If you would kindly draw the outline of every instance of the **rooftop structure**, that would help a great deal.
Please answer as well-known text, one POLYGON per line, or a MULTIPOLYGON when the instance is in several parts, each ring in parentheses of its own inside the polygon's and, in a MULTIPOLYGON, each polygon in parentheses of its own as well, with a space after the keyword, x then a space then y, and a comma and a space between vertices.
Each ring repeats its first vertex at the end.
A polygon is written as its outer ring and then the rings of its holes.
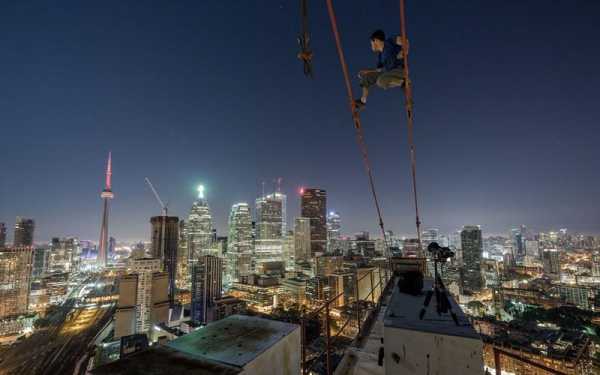
MULTIPOLYGON (((384 319, 385 369, 385 374, 399 374, 403 373, 420 374, 432 373, 449 374, 453 373, 481 375, 483 367, 483 342, 455 301, 450 296, 448 299, 453 310, 457 316, 458 325, 454 322, 450 314, 437 315, 434 297, 421 320, 419 314, 424 305, 426 294, 422 293, 415 295, 404 293, 396 286, 390 299, 384 319)), ((433 280, 424 280, 424 290, 430 290, 433 286, 433 280)))
POLYGON ((92 373, 97 375, 104 374, 160 374, 167 373, 171 375, 182 374, 268 374, 273 375, 300 374, 300 330, 297 325, 254 317, 238 315, 234 315, 210 324, 203 328, 170 342, 164 346, 158 346, 96 369, 92 373))

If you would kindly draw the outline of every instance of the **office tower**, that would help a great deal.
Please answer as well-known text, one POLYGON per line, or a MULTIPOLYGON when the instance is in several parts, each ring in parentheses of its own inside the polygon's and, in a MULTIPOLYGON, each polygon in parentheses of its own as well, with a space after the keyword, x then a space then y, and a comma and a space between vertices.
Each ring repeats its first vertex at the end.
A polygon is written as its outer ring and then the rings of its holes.
POLYGON ((252 222, 248 203, 238 203, 233 205, 229 217, 228 225, 229 229, 228 240, 228 269, 227 274, 228 282, 236 281, 241 276, 245 276, 251 274, 251 259, 253 251, 252 222))
POLYGON ((47 266, 50 273, 57 272, 70 272, 74 265, 74 258, 78 252, 79 244, 79 240, 75 238, 52 238, 48 262, 47 266))
POLYGON ((282 254, 283 250, 283 236, 285 233, 285 216, 284 216, 286 201, 286 195, 276 192, 256 199, 256 238, 254 250, 254 260, 256 269, 260 269, 263 263, 272 262, 282 262, 283 258, 282 254))
POLYGON ((205 255, 196 260, 191 263, 191 278, 192 282, 191 295, 191 320, 200 324, 206 324, 214 319, 214 301, 221 297, 221 293, 223 285, 222 279, 223 267, 223 262, 221 258, 215 256, 205 255))
POLYGON ((600 277, 600 253, 596 252, 595 252, 592 257, 592 276, 595 277, 600 277))
POLYGON ((287 199, 286 195, 279 192, 275 192, 256 199, 256 215, 257 239, 280 239, 285 233, 287 229, 286 222, 286 211, 287 199))
POLYGON ((294 240, 294 257, 296 262, 301 261, 306 261, 311 259, 311 220, 307 218, 300 217, 295 219, 294 240))
POLYGON ((127 275, 122 276, 119 280, 119 298, 115 315, 115 338, 126 336, 136 333, 148 333, 154 324, 168 321, 169 297, 168 291, 169 281, 168 273, 160 271, 163 266, 162 259, 153 258, 131 259, 127 275))
POLYGON ((334 211, 330 211, 327 218, 327 252, 332 253, 339 249, 339 242, 341 238, 341 219, 339 213, 334 211))
POLYGON ((0 249, 4 248, 6 245, 6 236, 7 230, 6 232, 6 227, 5 223, 1 222, 0 223, 0 249))
POLYGON ((179 233, 179 218, 175 216, 155 216, 150 219, 152 230, 151 239, 152 237, 151 252, 153 258, 161 259, 163 263, 162 268, 168 275, 168 285, 170 308, 174 306, 176 287, 175 280, 177 272, 177 253, 179 233))
POLYGON ((525 240, 524 244, 525 246, 525 252, 526 256, 537 258, 539 258, 539 242, 536 240, 525 240))
POLYGON ((427 251, 427 247, 428 247, 430 243, 435 242, 439 244, 439 230, 435 228, 431 228, 423 231, 422 236, 422 246, 424 251, 427 251))
POLYGON ((15 226, 14 231, 14 235, 13 246, 16 247, 33 246, 34 236, 34 232, 35 224, 33 219, 29 219, 25 218, 17 217, 15 226))
POLYGON ((544 273, 554 278, 558 278, 560 275, 560 252, 556 249, 545 249, 542 253, 542 261, 543 265, 544 273))
POLYGON ((324 253, 326 249, 327 237, 326 203, 327 195, 325 190, 319 189, 301 189, 301 217, 308 218, 310 219, 311 251, 310 257, 312 257, 319 253, 324 253))
POLYGON ((32 267, 33 248, 30 246, 6 248, 0 250, 0 319, 10 316, 18 315, 27 313, 32 267))
POLYGON ((109 233, 108 221, 109 219, 109 201, 115 197, 112 191, 112 169, 111 152, 109 152, 105 177, 105 187, 101 193, 101 197, 103 201, 103 213, 97 259, 97 263, 98 267, 106 267, 107 262, 109 233))
POLYGON ((479 226, 464 226, 461 232, 461 245, 463 256, 462 281, 463 290, 467 293, 478 292, 482 287, 481 263, 482 257, 482 234, 479 226))
POLYGON ((289 230, 283 240, 282 255, 284 263, 284 267, 289 270, 293 269, 293 266, 295 258, 295 241, 294 230, 289 230))
POLYGON ((209 255, 213 247, 213 228, 211 211, 204 193, 204 188, 201 184, 198 188, 198 195, 197 199, 192 205, 186 226, 189 256, 188 260, 198 259, 204 255, 209 255))
POLYGON ((179 238, 178 242, 177 263, 177 269, 176 284, 178 289, 182 289, 187 290, 190 288, 189 265, 189 251, 187 231, 187 222, 184 220, 180 220, 179 225, 179 238))
POLYGON ((33 250, 32 271, 32 277, 37 278, 42 277, 48 270, 50 254, 50 249, 44 247, 40 248, 36 248, 33 250))
POLYGON ((526 228, 523 224, 518 228, 513 228, 511 231, 511 241, 513 252, 514 257, 517 262, 522 262, 526 254, 525 248, 526 234, 526 228))

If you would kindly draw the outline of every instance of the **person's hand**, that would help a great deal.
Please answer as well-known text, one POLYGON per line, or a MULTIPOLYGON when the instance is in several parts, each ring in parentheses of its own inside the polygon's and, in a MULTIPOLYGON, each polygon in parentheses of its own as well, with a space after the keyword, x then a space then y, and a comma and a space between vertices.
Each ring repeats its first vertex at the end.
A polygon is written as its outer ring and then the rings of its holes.
POLYGON ((397 35, 396 40, 397 45, 402 46, 407 52, 408 54, 409 46, 409 41, 407 38, 406 42, 406 46, 403 45, 403 43, 402 36, 398 36, 397 35))

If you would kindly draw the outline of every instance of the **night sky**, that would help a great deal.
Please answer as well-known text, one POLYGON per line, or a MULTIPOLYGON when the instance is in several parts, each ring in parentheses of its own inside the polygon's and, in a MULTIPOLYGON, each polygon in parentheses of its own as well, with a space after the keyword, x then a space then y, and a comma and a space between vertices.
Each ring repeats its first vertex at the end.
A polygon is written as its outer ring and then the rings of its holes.
MULTIPOLYGON (((269 191, 274 178, 282 176, 290 219, 299 214, 298 186, 320 187, 329 191, 328 207, 341 213, 344 234, 366 229, 376 234, 375 214, 356 142, 324 1, 310 1, 315 80, 304 78, 295 40, 300 27, 298 1, 64 1, 52 3, 20 0, 0 2, 0 219, 11 228, 17 215, 35 218, 37 242, 56 236, 72 235, 98 241, 101 212, 100 194, 108 150, 113 150, 113 199, 110 217, 111 234, 119 240, 149 239, 149 217, 161 212, 143 178, 149 176, 174 215, 187 217, 198 183, 204 183, 219 233, 224 235, 230 205, 240 201, 254 202, 264 180, 269 191)), ((411 43, 410 67, 414 87, 418 177, 424 227, 437 227, 448 233, 466 224, 482 224, 484 234, 504 233, 519 223, 540 230, 563 228, 588 233, 599 233, 600 143, 600 48, 600 2, 595 0, 463 1, 407 0, 408 30, 411 43)), ((387 227, 397 233, 414 233, 403 95, 399 89, 373 92, 362 118, 387 227)), ((389 0, 335 1, 350 71, 373 66, 375 58, 369 48, 369 34, 381 27, 389 34, 399 31, 398 2, 389 0)))

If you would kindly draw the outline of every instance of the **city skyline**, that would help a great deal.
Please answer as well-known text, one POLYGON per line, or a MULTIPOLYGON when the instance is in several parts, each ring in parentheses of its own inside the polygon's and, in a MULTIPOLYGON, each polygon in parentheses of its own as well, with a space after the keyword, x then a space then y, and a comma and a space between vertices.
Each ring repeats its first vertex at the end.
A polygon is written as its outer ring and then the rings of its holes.
MULTIPOLYGON (((85 7, 79 4, 31 11, 23 4, 1 4, 0 19, 6 37, 0 44, 7 53, 0 71, 3 121, 3 147, 0 156, 7 161, 0 184, 0 218, 10 229, 16 216, 35 218, 37 239, 74 235, 95 241, 101 222, 98 189, 108 147, 113 151, 116 198, 111 203, 111 235, 120 240, 149 239, 146 218, 160 213, 143 180, 147 176, 154 181, 175 215, 186 216, 198 182, 206 184, 218 233, 225 233, 229 209, 234 202, 253 202, 260 194, 262 180, 268 184, 281 175, 289 199, 288 225, 298 213, 294 190, 301 186, 324 188, 329 192, 328 206, 344 216, 344 233, 366 230, 377 234, 377 223, 343 94, 343 85, 324 7, 320 2, 310 5, 315 80, 306 79, 296 58, 297 5, 263 3, 253 8, 245 4, 192 4, 130 5, 85 7), (261 56, 243 64, 220 51, 223 45, 235 45, 239 55, 261 56), (268 29, 263 22, 229 22, 230 30, 213 38, 222 21, 247 19, 270 20, 268 29), (235 36, 248 35, 242 44, 235 36), (44 64, 32 63, 45 55, 44 64), (154 151, 167 148, 168 156, 154 151), (285 83, 272 78, 286 76, 285 83)), ((533 1, 526 4, 435 4, 408 2, 415 101, 417 161, 423 228, 434 226, 447 233, 468 223, 481 224, 485 233, 500 234, 521 223, 543 230, 565 227, 581 233, 596 233, 600 214, 593 203, 597 195, 599 158, 594 155, 600 137, 595 120, 600 117, 592 89, 600 84, 595 68, 600 62, 600 56, 593 46, 600 33, 594 26, 599 3, 570 4, 533 1)), ((402 94, 393 91, 373 93, 363 120, 386 226, 397 233, 414 234, 402 94)), ((397 3, 339 5, 338 16, 344 32, 342 38, 353 75, 360 68, 373 65, 374 57, 368 49, 368 34, 379 26, 390 33, 398 29, 397 18, 397 3), (363 16, 352 19, 358 7, 363 16)))
POLYGON ((0 2, 0 161, 0 374, 39 374, 108 375, 201 373, 263 375, 408 374, 413 375, 600 374, 600 234, 599 185, 600 106, 596 104, 600 59, 600 2, 531 0, 524 2, 381 0, 270 1, 76 2, 49 4, 33 0, 0 2))

